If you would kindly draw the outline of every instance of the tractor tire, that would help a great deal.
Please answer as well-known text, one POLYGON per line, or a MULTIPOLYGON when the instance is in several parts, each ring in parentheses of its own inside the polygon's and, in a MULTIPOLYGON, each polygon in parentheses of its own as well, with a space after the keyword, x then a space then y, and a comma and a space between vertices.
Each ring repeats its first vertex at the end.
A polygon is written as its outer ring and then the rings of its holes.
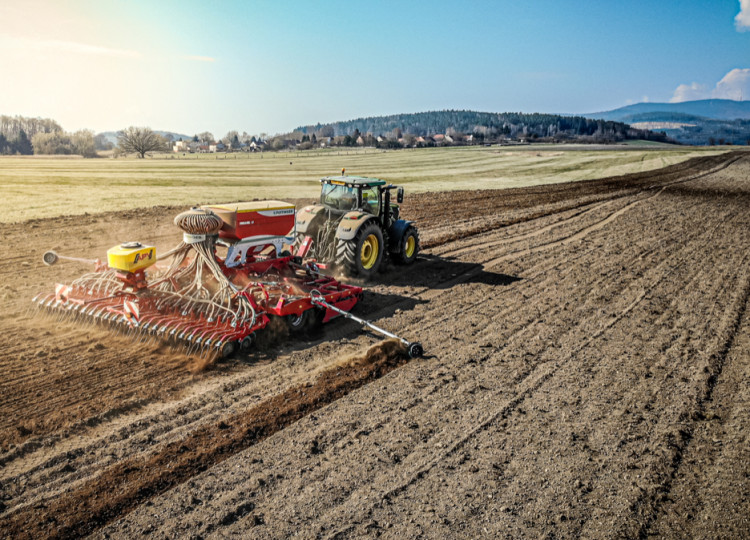
POLYGON ((289 315, 285 317, 289 329, 291 334, 297 336, 307 336, 312 335, 318 331, 322 325, 322 321, 325 314, 324 310, 317 308, 312 308, 304 311, 298 315, 289 315))
POLYGON ((336 252, 336 263, 346 275, 369 279, 375 275, 384 259, 385 251, 383 233, 377 222, 371 221, 362 226, 353 239, 348 241, 338 240, 336 252))
POLYGON ((394 261, 398 264, 412 264, 416 258, 419 251, 419 237, 418 230, 410 224, 406 229, 401 240, 398 252, 393 255, 394 261))

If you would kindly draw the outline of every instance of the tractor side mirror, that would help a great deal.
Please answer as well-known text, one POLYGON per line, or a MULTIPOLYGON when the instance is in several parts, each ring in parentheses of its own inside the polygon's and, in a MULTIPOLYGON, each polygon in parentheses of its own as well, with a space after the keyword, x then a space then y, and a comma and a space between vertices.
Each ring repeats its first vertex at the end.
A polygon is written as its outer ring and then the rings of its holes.
POLYGON ((404 191, 403 187, 399 187, 397 191, 397 203, 399 203, 399 204, 403 202, 404 191))

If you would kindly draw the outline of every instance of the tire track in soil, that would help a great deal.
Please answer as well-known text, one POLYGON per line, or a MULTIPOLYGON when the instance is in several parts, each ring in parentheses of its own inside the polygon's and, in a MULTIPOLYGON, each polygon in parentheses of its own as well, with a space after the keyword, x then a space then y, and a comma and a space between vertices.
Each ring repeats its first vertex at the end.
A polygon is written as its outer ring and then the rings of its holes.
MULTIPOLYGON (((634 305, 635 305, 639 302, 637 302, 638 298, 642 299, 642 295, 646 293, 642 292, 639 296, 634 303, 626 307, 622 312, 626 312, 633 309, 634 305)), ((356 498, 362 498, 362 495, 358 493, 356 498)), ((368 497, 368 500, 372 500, 372 498, 368 497)), ((333 521, 334 523, 338 520, 334 519, 333 521)), ((377 496, 376 499, 377 501, 377 496)))
MULTIPOLYGON (((638 199, 611 213, 604 218, 591 225, 586 226, 574 232, 532 247, 522 249, 494 258, 481 262, 479 266, 447 282, 440 284, 442 288, 450 288, 468 280, 480 273, 495 267, 502 263, 555 248, 566 244, 579 241, 591 233, 597 231, 610 223, 641 202, 656 196, 662 192, 660 191, 655 194, 642 199, 638 199)), ((442 294, 441 290, 432 289, 421 296, 426 300, 430 300, 442 294)))
MULTIPOLYGON (((356 492, 348 495, 347 499, 355 499, 373 501, 368 510, 358 506, 357 513, 371 513, 383 500, 390 500, 425 476, 433 469, 461 449, 473 438, 500 420, 507 417, 548 381, 565 365, 569 363, 582 351, 591 345, 606 332, 617 324, 642 302, 652 289, 660 282, 676 272, 686 262, 674 267, 666 256, 660 264, 652 269, 657 278, 649 285, 635 287, 641 290, 632 301, 594 333, 586 338, 579 347, 568 353, 565 358, 554 362, 547 362, 536 366, 521 379, 515 382, 520 387, 512 397, 505 400, 495 412, 489 415, 457 440, 450 443, 445 451, 430 457, 429 461, 420 464, 409 472, 408 479, 396 482, 393 474, 368 483, 356 492), (372 485, 387 486, 393 486, 383 491, 376 491, 372 485), (671 267, 669 272, 662 272, 666 267, 671 267)), ((351 523, 356 521, 354 515, 344 515, 333 510, 333 515, 325 516, 323 520, 334 523, 351 523)), ((330 533, 327 538, 343 537, 354 529, 354 524, 330 533)), ((502 348, 479 356, 476 360, 481 365, 493 356, 502 352, 502 348)), ((516 337, 522 332, 529 331, 529 326, 525 325, 510 337, 516 337)), ((710 242, 711 234, 706 235, 705 246, 710 242)), ((500 314, 493 318, 502 319, 506 314, 500 314)), ((593 288, 586 283, 582 288, 593 288)), ((483 340, 474 336, 474 342, 483 340)), ((556 314, 550 313, 551 318, 556 314)), ((479 305, 481 301, 474 304, 479 305)))
POLYGON ((237 453, 261 441, 300 419, 408 362, 403 346, 397 340, 388 340, 371 347, 363 356, 346 360, 339 365, 324 371, 310 384, 291 388, 234 417, 227 418, 217 425, 203 426, 184 439, 167 445, 146 458, 135 458, 117 464, 105 470, 98 476, 74 491, 62 494, 52 502, 23 509, 8 516, 0 516, 0 529, 16 538, 38 538, 42 537, 73 538, 89 534, 116 518, 126 514, 147 499, 165 491, 237 453))
MULTIPOLYGON (((599 196, 592 201, 579 202, 546 211, 536 212, 510 220, 495 217, 487 223, 472 227, 460 227, 459 231, 441 235, 439 239, 428 239, 422 243, 424 249, 433 248, 443 244, 482 234, 492 230, 535 220, 548 215, 582 208, 600 202, 605 202, 636 194, 646 190, 692 181, 723 170, 743 158, 743 153, 733 153, 715 157, 723 159, 709 159, 699 158, 688 167, 684 167, 690 162, 685 162, 657 171, 653 174, 643 173, 612 178, 604 182, 596 181, 577 182, 573 188, 580 196, 584 193, 596 194, 599 196), (707 170, 694 175, 693 165, 707 170), (597 186, 594 190, 589 191, 593 185, 597 186), (601 196, 601 191, 610 192, 601 196), (682 178, 683 174, 688 174, 688 178, 682 178)), ((509 207, 508 201, 496 201, 491 193, 479 192, 476 196, 490 195, 492 204, 498 202, 498 211, 509 207)), ((560 184, 565 191, 572 185, 560 184)), ((512 190, 506 190, 504 194, 510 194, 512 190)), ((512 196, 506 199, 513 200, 512 196)))
POLYGON ((701 393, 692 405, 692 410, 688 411, 689 424, 684 425, 663 442, 672 448, 672 458, 662 479, 658 484, 659 488, 646 497, 636 500, 632 506, 633 513, 645 515, 645 519, 636 531, 626 529, 620 530, 621 534, 627 536, 631 534, 640 538, 645 538, 658 517, 662 503, 668 500, 673 484, 683 463, 683 457, 689 449, 698 423, 704 418, 708 402, 712 400, 715 387, 724 369, 726 361, 738 336, 738 332, 747 313, 747 306, 750 301, 750 270, 747 270, 747 256, 742 263, 746 269, 718 332, 720 347, 710 358, 706 377, 701 393))
MULTIPOLYGON (((368 430, 364 428, 363 429, 366 433, 368 430)), ((631 307, 628 309, 632 309, 632 305, 631 307)))
MULTIPOLYGON (((636 197, 645 191, 660 189, 657 193, 637 200, 612 213, 599 223, 603 226, 615 219, 634 205, 662 193, 666 189, 673 186, 701 179, 721 171, 738 161, 743 156, 737 156, 704 173, 688 176, 690 177, 649 186, 640 190, 634 194, 628 193, 616 195, 601 202, 591 203, 561 210, 560 213, 570 210, 586 208, 569 217, 529 232, 511 236, 506 239, 487 243, 483 242, 479 244, 484 249, 536 237, 562 226, 568 225, 620 199, 636 197)), ((560 240, 556 240, 534 248, 534 252, 548 245, 552 247, 559 242, 578 240, 593 230, 588 225, 576 233, 560 240)), ((441 255, 459 256, 471 252, 475 249, 476 243, 459 249, 444 251, 441 255)), ((483 267, 493 266, 498 263, 515 258, 516 253, 512 253, 506 258, 496 259, 488 263, 483 263, 483 267)), ((528 255, 529 251, 518 251, 518 256, 528 255)), ((494 229, 482 229, 477 234, 483 234, 494 229)), ((532 221, 551 214, 546 214, 542 216, 537 216, 530 219, 532 221)), ((472 233, 468 233, 464 238, 476 235, 472 233)))
POLYGON ((746 308, 741 324, 717 381, 703 407, 691 436, 690 443, 671 482, 669 491, 658 497, 655 513, 645 533, 645 537, 672 538, 736 538, 750 530, 750 449, 746 441, 750 419, 749 409, 750 397, 747 382, 747 374, 750 370, 750 320, 746 308), (722 492, 735 493, 735 504, 726 504, 722 492))
POLYGON ((632 309, 632 308, 631 307, 631 309, 632 309))
MULTIPOLYGON (((449 287, 454 285, 458 283, 460 283, 460 281, 459 281, 456 283, 451 283, 450 280, 448 285, 449 287)), ((467 279, 470 279, 471 275, 470 277, 469 275, 467 279)), ((547 215, 549 215, 548 213, 547 215)))

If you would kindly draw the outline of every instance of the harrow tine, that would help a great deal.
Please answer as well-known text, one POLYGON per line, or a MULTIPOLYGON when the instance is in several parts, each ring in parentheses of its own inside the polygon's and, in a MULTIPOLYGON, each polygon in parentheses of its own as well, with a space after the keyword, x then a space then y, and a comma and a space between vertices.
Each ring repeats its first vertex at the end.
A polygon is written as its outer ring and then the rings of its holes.
POLYGON ((150 323, 146 322, 146 323, 139 325, 138 330, 134 335, 134 337, 137 343, 143 343, 145 340, 150 328, 150 323))
POLYGON ((149 332, 151 331, 151 327, 149 323, 144 324, 139 326, 139 331, 135 336, 138 343, 145 343, 149 336, 149 332))

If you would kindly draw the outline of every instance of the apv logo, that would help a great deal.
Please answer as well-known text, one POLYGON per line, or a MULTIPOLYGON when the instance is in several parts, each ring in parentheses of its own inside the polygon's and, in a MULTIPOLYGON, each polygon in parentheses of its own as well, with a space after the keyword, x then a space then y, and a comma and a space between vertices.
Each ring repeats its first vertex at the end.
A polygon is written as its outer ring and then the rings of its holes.
POLYGON ((153 248, 146 253, 136 253, 133 263, 133 264, 137 264, 140 260, 151 259, 152 259, 153 255, 153 248))

